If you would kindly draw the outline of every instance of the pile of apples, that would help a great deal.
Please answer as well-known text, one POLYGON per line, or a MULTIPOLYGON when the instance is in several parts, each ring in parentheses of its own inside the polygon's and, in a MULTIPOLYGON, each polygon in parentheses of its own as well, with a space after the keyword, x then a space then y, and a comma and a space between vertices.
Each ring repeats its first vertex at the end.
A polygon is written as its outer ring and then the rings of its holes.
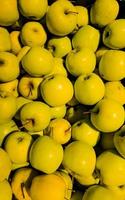
POLYGON ((116 0, 97 0, 93 1, 77 0, 26 0, 0 0, 0 200, 104 200, 125 200, 125 87, 125 21, 124 14, 125 2, 116 0))

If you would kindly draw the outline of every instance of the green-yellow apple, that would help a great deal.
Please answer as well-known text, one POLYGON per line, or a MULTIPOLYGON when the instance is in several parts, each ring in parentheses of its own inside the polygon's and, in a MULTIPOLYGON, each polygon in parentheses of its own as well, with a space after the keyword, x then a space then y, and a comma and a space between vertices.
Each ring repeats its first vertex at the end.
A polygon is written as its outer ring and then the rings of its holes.
POLYGON ((70 80, 70 79, 65 76, 61 74, 54 74, 49 76, 48 76, 42 81, 40 85, 40 89, 41 95, 44 100, 48 105, 53 106, 60 106, 65 104, 69 101, 70 101, 73 96, 74 90, 73 91, 73 86, 70 80))
POLYGON ((23 0, 19 0, 19 9, 22 15, 27 18, 30 19, 34 20, 38 20, 42 18, 46 13, 48 6, 48 0, 36 0, 38 1, 31 0, 27 2, 28 1, 23 0))
POLYGON ((23 199, 27 200, 31 200, 30 196, 29 195, 30 186, 32 181, 34 177, 38 175, 38 172, 34 169, 30 167, 25 167, 18 169, 15 171, 14 171, 11 181, 11 186, 13 194, 13 195, 16 199, 25 200, 23 199))
POLYGON ((17 109, 16 110, 16 114, 14 116, 15 119, 19 120, 20 118, 20 110, 23 105, 27 103, 31 102, 33 101, 22 96, 18 96, 16 99, 17 109))
POLYGON ((102 38, 104 45, 112 49, 120 49, 125 48, 125 38, 124 29, 125 23, 125 19, 117 19, 113 21, 107 25, 103 31, 102 38))
POLYGON ((95 68, 96 64, 96 58, 95 54, 91 49, 87 48, 82 48, 78 49, 76 48, 69 52, 67 56, 66 57, 66 67, 70 74, 72 74, 74 76, 80 76, 82 74, 88 74, 93 72, 95 68))
POLYGON ((25 23, 22 27, 20 33, 20 37, 21 41, 24 46, 31 46, 29 47, 38 46, 44 46, 45 43, 47 39, 47 35, 45 30, 43 26, 40 22, 33 21, 29 21, 25 23))
POLYGON ((64 154, 62 164, 65 169, 73 176, 78 175, 83 176, 81 175, 87 176, 91 175, 93 172, 95 168, 96 160, 96 156, 94 148, 88 144, 82 141, 75 141, 71 142, 66 146, 64 150, 64 154))
POLYGON ((16 56, 12 53, 8 52, 0 52, 0 82, 6 82, 11 81, 15 79, 19 76, 20 70, 18 60, 16 56))
POLYGON ((25 54, 26 56, 26 54, 30 49, 32 47, 27 46, 23 46, 20 50, 17 55, 18 62, 20 63, 22 59, 24 56, 25 54))
POLYGON ((58 143, 52 138, 48 136, 39 136, 34 142, 31 147, 29 155, 30 161, 32 167, 45 173, 50 174, 54 172, 58 169, 62 162, 63 156, 63 149, 62 145, 58 143))
POLYGON ((109 49, 111 50, 106 51, 103 56, 102 56, 100 61, 99 64, 99 73, 102 78, 108 81, 117 81, 122 80, 125 76, 125 52, 122 50, 115 50, 109 49))
POLYGON ((4 149, 0 147, 0 182, 6 179, 8 179, 12 169, 12 163, 8 154, 4 149))
POLYGON ((92 26, 87 24, 88 25, 86 25, 82 27, 74 34, 72 38, 72 42, 73 48, 80 48, 85 47, 89 48, 95 52, 97 49, 99 45, 100 38, 100 34, 99 30, 92 26))
POLYGON ((100 136, 100 141, 99 142, 102 149, 106 150, 115 148, 113 138, 114 140, 114 132, 110 132, 112 133, 102 133, 100 134, 101 138, 100 136))
POLYGON ((102 183, 102 184, 106 185, 117 186, 125 185, 125 169, 124 171, 125 165, 125 159, 118 154, 115 150, 106 150, 101 153, 98 157, 97 155, 96 168, 99 173, 99 176, 102 183))
POLYGON ((72 193, 71 200, 82 200, 83 194, 83 192, 78 190, 76 190, 72 193))
POLYGON ((66 0, 58 0, 54 2, 49 6, 49 7, 46 13, 46 25, 50 33, 51 33, 58 36, 64 36, 69 34, 75 29, 77 20, 77 12, 75 7, 70 1, 66 0))
POLYGON ((104 96, 105 92, 105 88, 103 80, 100 77, 100 76, 94 73, 89 73, 91 74, 83 74, 77 77, 77 78, 74 85, 74 91, 76 99, 81 103, 87 105, 93 105, 100 101, 104 96))
POLYGON ((68 73, 64 65, 64 60, 62 58, 54 57, 53 60, 54 62, 52 70, 52 71, 46 76, 56 74, 61 74, 65 76, 68 76, 68 73))
POLYGON ((10 93, 12 95, 16 97, 19 95, 18 90, 18 81, 19 83, 18 79, 14 79, 14 80, 8 82, 0 83, 0 94, 2 94, 4 92, 10 93))
POLYGON ((0 6, 1 4, 0 9, 0 14, 1 12, 0 17, 0 25, 3 26, 9 26, 14 24, 19 18, 19 13, 18 9, 17 0, 0 0, 0 6))
POLYGON ((41 77, 41 76, 49 74, 52 70, 54 64, 53 57, 50 51, 44 48, 45 47, 36 46, 35 47, 31 47, 28 52, 24 55, 21 61, 23 69, 30 75, 33 76, 37 77, 41 77))
POLYGON ((24 128, 27 130, 32 132, 33 131, 40 131, 46 128, 49 124, 51 118, 51 114, 49 106, 43 102, 39 101, 33 101, 28 103, 27 103, 22 106, 20 110, 20 119, 24 128))
POLYGON ((2 27, 0 27, 0 51, 10 51, 11 49, 11 41, 10 37, 9 32, 6 28, 2 27))
POLYGON ((121 81, 107 81, 105 84, 105 93, 104 97, 110 98, 115 100, 122 104, 123 106, 125 103, 125 88, 123 84, 122 85, 121 81))
POLYGON ((110 191, 107 187, 99 185, 93 185, 89 187, 85 190, 85 191, 83 195, 83 196, 82 200, 101 200, 99 199, 106 200, 116 200, 116 197, 113 192, 110 191))
POLYGON ((12 30, 10 33, 11 47, 11 52, 16 55, 18 54, 21 49, 22 45, 20 41, 20 30, 12 30))
POLYGON ((67 109, 66 105, 61 105, 63 106, 58 106, 50 107, 51 117, 51 119, 62 118, 64 118, 66 113, 66 109, 67 109))
POLYGON ((47 44, 47 48, 53 55, 53 56, 61 58, 65 56, 71 51, 72 47, 70 38, 67 36, 63 36, 65 37, 54 37, 48 40, 47 44))
POLYGON ((123 125, 119 130, 114 133, 114 135, 113 139, 114 145, 117 150, 122 157, 125 158, 125 125, 123 125))
POLYGON ((100 132, 96 129, 95 128, 92 124, 89 118, 86 118, 79 120, 72 125, 71 127, 71 131, 72 139, 75 140, 83 141, 94 147, 98 142, 100 138, 100 132))
POLYGON ((14 116, 16 112, 16 97, 15 97, 12 95, 7 94, 9 93, 3 92, 0 94, 0 124, 6 123, 10 121, 14 116))
POLYGON ((71 136, 71 125, 68 120, 67 120, 63 118, 57 118, 59 119, 55 119, 51 120, 47 128, 46 133, 48 135, 58 142, 58 143, 63 144, 67 143, 70 140, 71 136))
POLYGON ((7 135, 14 131, 18 131, 19 129, 17 125, 14 120, 11 120, 8 122, 0 125, 0 146, 2 146, 5 139, 7 135))
POLYGON ((118 102, 109 98, 105 98, 101 100, 93 107, 93 109, 91 111, 91 116, 90 116, 92 124, 99 130, 103 132, 112 132, 117 130, 123 125, 125 117, 124 107, 118 102))
POLYGON ((108 24, 109 24, 116 19, 119 13, 119 8, 120 8, 119 4, 117 0, 96 0, 92 5, 90 11, 90 20, 91 24, 96 25, 99 27, 103 27, 107 25, 108 24))
POLYGON ((20 94, 21 95, 26 98, 29 99, 33 100, 37 99, 40 95, 39 88, 39 86, 43 79, 42 77, 33 77, 26 75, 25 75, 21 77, 19 81, 18 88, 18 90, 20 94))
POLYGON ((12 189, 10 184, 9 181, 5 180, 4 180, 0 182, 0 199, 3 200, 12 200, 12 189))
POLYGON ((33 178, 32 183, 30 189, 30 195, 32 200, 42 200, 40 199, 47 200, 64 200, 66 197, 66 190, 67 190, 65 182, 62 177, 57 175, 58 174, 53 173, 51 174, 45 174, 37 176, 33 178), (39 191, 38 189, 39 187, 39 191))
POLYGON ((32 137, 29 133, 22 131, 15 131, 13 132, 7 136, 4 142, 4 148, 5 150, 8 154, 10 158, 12 163, 19 164, 21 164, 29 161, 29 150, 33 142, 33 138, 32 137))

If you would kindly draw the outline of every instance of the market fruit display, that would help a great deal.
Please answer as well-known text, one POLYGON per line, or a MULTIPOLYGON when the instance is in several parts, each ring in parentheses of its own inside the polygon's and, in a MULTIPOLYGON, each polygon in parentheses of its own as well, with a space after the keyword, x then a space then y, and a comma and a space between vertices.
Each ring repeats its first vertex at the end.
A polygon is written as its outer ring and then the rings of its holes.
POLYGON ((125 13, 125 0, 28 0, 0 0, 0 200, 115 200, 125 200, 125 13))

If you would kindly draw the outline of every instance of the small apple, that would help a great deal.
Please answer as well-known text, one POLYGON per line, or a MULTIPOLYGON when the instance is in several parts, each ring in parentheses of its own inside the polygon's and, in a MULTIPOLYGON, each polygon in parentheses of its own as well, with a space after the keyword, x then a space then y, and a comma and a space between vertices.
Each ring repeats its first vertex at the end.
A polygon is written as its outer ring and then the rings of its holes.
POLYGON ((99 75, 98 75, 93 72, 94 73, 87 74, 83 74, 78 77, 77 78, 74 85, 74 91, 76 99, 82 104, 87 105, 93 105, 100 101, 104 96, 105 92, 105 86, 103 80, 101 79, 99 75))
POLYGON ((97 130, 104 132, 112 132, 117 130, 123 125, 125 117, 124 107, 118 102, 109 98, 105 98, 101 100, 93 107, 92 111, 91 109, 91 114, 90 116, 92 124, 97 128, 97 130))
POLYGON ((70 80, 70 79, 65 76, 61 74, 54 74, 49 76, 48 76, 42 81, 40 85, 40 89, 41 95, 44 100, 48 105, 53 106, 61 106, 65 104, 69 101, 70 101, 73 95, 73 86, 70 80))
POLYGON ((12 30, 10 33, 11 47, 11 52, 16 55, 18 54, 21 49, 22 45, 20 41, 20 31, 18 30, 12 30))
POLYGON ((33 76, 38 77, 42 77, 40 76, 46 75, 50 73, 53 67, 54 63, 52 54, 46 49, 44 47, 36 46, 35 47, 31 47, 28 52, 24 55, 21 61, 23 69, 30 75, 33 76))
POLYGON ((77 12, 75 7, 70 1, 66 0, 58 0, 54 2, 53 2, 49 7, 46 13, 46 25, 50 33, 51 33, 58 36, 65 36, 69 34, 74 30, 76 26, 77 16, 77 12))
POLYGON ((51 120, 48 126, 46 131, 46 135, 50 136, 51 137, 59 143, 61 144, 65 144, 66 143, 70 140, 71 136, 71 125, 68 120, 67 120, 63 118, 57 118, 59 119, 55 119, 51 120))
POLYGON ((100 61, 99 64, 99 75, 104 79, 108 81, 118 81, 122 80, 125 76, 125 52, 122 50, 115 50, 109 49, 111 50, 106 51, 103 56, 102 56, 100 61))
POLYGON ((19 83, 18 79, 14 79, 14 80, 8 82, 0 83, 0 94, 2 94, 4 92, 9 93, 9 94, 14 96, 17 97, 18 95, 18 81, 19 83))
POLYGON ((45 136, 39 136, 34 142, 31 147, 29 157, 31 165, 34 168, 45 173, 50 174, 54 172, 58 169, 62 162, 63 156, 63 149, 62 145, 58 143, 52 138, 44 135, 45 136))
POLYGON ((78 47, 78 49, 76 48, 69 52, 67 56, 66 57, 66 67, 70 74, 72 74, 74 76, 80 76, 82 74, 88 74, 93 72, 95 68, 96 64, 96 57, 94 53, 91 49, 87 48, 83 48, 79 49, 78 47))
POLYGON ((12 189, 10 184, 8 180, 4 180, 0 182, 0 199, 3 200, 3 199, 6 200, 12 200, 12 189))
POLYGON ((45 30, 42 24, 38 22, 34 21, 29 21, 25 23, 22 27, 20 33, 20 37, 21 41, 24 46, 31 46, 29 47, 38 46, 44 46, 45 43, 47 39, 47 35, 45 30))
POLYGON ((0 51, 10 51, 11 49, 11 39, 9 33, 9 32, 6 28, 2 27, 0 27, 0 51))
POLYGON ((48 40, 47 44, 47 48, 53 55, 54 56, 60 58, 64 57, 65 56, 71 51, 72 47, 70 38, 67 36, 63 36, 65 37, 54 37, 49 40, 48 40))
POLYGON ((41 82, 42 82, 43 78, 41 77, 33 77, 26 75, 25 75, 21 77, 19 81, 18 88, 18 90, 20 94, 21 95, 26 98, 32 100, 33 100, 37 99, 40 95, 39 87, 41 82))
POLYGON ((33 142, 33 139, 31 135, 26 132, 22 131, 17 131, 13 132, 7 136, 4 142, 4 148, 5 150, 8 154, 12 162, 13 163, 17 164, 21 164, 29 161, 29 150, 33 142))
POLYGON ((46 128, 49 124, 51 118, 51 114, 49 106, 43 102, 39 101, 33 101, 28 103, 27 103, 22 106, 24 107, 21 107, 20 112, 20 119, 24 128, 29 131, 33 132, 33 131, 37 132, 35 131, 40 131, 46 128))
POLYGON ((0 82, 6 82, 14 80, 19 76, 20 70, 18 61, 17 57, 13 54, 9 52, 0 52, 0 82))

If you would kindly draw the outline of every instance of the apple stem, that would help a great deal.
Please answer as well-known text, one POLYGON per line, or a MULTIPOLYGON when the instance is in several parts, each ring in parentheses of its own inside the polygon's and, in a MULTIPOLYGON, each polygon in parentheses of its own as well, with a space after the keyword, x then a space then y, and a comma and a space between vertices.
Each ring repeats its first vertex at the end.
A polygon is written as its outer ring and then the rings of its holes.
POLYGON ((71 127, 69 127, 69 128, 65 130, 65 133, 69 132, 70 130, 71 132, 71 127))
POLYGON ((78 14, 78 12, 67 10, 65 12, 66 15, 71 14, 78 14))
POLYGON ((23 125, 19 127, 20 130, 24 128, 24 126, 31 122, 31 119, 28 119, 23 125))
POLYGON ((91 111, 84 111, 83 114, 86 115, 91 113, 91 111))

